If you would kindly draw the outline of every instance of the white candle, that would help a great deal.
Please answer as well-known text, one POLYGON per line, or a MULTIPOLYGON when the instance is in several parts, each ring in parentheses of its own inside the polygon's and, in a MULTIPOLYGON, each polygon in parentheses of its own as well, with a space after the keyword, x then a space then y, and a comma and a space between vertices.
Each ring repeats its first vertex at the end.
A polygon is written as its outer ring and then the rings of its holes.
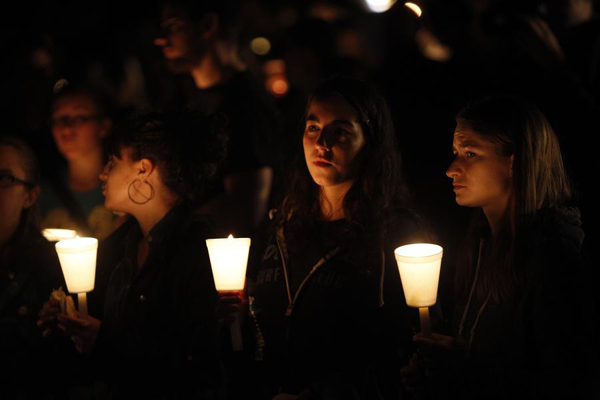
POLYGON ((77 234, 75 230, 63 229, 55 229, 51 228, 42 230, 42 235, 49 241, 54 242, 62 240, 76 238, 77 234))
POLYGON ((233 238, 231 234, 227 239, 207 239, 206 242, 208 249, 215 285, 218 291, 240 291, 244 289, 248 257, 251 240, 250 238, 233 238))
MULTIPOLYGON (((235 238, 231 235, 226 239, 207 239, 206 242, 208 249, 216 289, 219 291, 241 291, 244 289, 248 257, 251 240, 250 238, 235 238)), ((237 318, 230 327, 231 333, 232 347, 234 351, 240 351, 243 349, 240 322, 237 318)))
POLYGON ((94 238, 76 238, 59 241, 55 245, 69 293, 79 293, 78 299, 80 314, 81 317, 87 317, 87 306, 85 293, 93 290, 95 283, 96 257, 97 254, 98 240, 94 238))
POLYGON ((432 306, 436 303, 441 264, 443 253, 442 247, 434 244, 419 243, 399 247, 395 250, 395 254, 406 301, 408 306, 420 309, 421 328, 424 335, 430 337, 431 332, 428 307, 432 306))

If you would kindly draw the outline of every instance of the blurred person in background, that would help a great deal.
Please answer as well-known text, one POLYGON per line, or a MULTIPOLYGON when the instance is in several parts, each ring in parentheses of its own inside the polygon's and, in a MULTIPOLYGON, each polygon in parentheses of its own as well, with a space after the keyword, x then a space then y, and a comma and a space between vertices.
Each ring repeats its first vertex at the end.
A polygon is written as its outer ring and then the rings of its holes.
POLYGON ((57 87, 58 91, 53 101, 50 123, 54 141, 59 152, 66 162, 66 167, 55 167, 47 173, 48 177, 42 183, 42 194, 40 201, 43 228, 60 228, 76 230, 80 236, 92 236, 102 240, 114 230, 117 216, 105 208, 99 175, 102 171, 106 159, 103 142, 109 133, 112 123, 100 98, 84 88, 74 88, 63 80, 56 83, 64 87, 57 87))
POLYGON ((162 23, 163 35, 155 40, 155 44, 160 47, 170 69, 173 73, 189 75, 193 81, 186 95, 186 105, 207 115, 222 111, 229 120, 229 141, 227 158, 219 180, 204 201, 201 210, 215 219, 218 235, 250 236, 266 214, 273 181, 274 167, 277 163, 278 149, 274 144, 281 126, 279 113, 263 87, 247 70, 238 53, 239 15, 240 1, 180 1, 166 1, 162 10, 162 23))
POLYGON ((37 313, 53 289, 64 286, 61 270, 53 246, 40 235, 36 203, 40 194, 40 175, 39 166, 33 151, 21 139, 2 135, 0 139, 0 353, 4 362, 9 368, 5 369, 0 378, 3 398, 23 398, 29 396, 33 398, 43 398, 50 395, 65 395, 61 391, 67 383, 63 381, 53 385, 43 383, 52 382, 58 377, 59 367, 65 365, 59 360, 54 360, 54 349, 45 342, 36 326, 37 313), (54 370, 51 365, 58 367, 54 370))

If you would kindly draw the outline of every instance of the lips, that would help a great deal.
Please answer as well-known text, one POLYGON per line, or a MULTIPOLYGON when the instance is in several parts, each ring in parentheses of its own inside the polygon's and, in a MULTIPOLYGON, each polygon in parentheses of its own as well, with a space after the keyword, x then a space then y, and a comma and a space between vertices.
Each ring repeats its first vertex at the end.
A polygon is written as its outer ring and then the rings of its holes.
POLYGON ((464 189, 467 187, 464 185, 453 184, 453 190, 456 191, 463 189, 464 189))
POLYGON ((332 167, 333 165, 333 163, 322 158, 315 158, 317 159, 313 160, 313 164, 318 167, 325 168, 332 167))

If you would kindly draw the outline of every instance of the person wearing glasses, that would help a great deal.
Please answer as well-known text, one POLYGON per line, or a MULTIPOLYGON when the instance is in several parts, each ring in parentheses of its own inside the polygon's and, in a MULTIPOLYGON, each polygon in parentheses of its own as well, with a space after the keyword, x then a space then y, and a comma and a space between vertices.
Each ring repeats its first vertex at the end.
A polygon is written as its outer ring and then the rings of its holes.
MULTIPOLYGON (((52 289, 64 285, 56 254, 51 244, 46 241, 39 232, 36 222, 36 202, 40 193, 38 163, 32 150, 20 139, 13 137, 0 137, 0 353, 4 362, 11 367, 4 371, 0 380, 3 398, 46 398, 49 386, 39 385, 30 385, 31 381, 40 382, 44 379, 50 379, 52 372, 42 371, 43 358, 48 356, 48 349, 35 324, 38 311, 52 289)), ((56 385, 49 390, 56 390, 53 395, 59 395, 60 388, 56 385)))
POLYGON ((43 181, 42 188, 43 195, 40 200, 43 228, 63 228, 76 230, 80 236, 91 236, 103 239, 113 231, 116 216, 104 207, 104 203, 99 176, 106 160, 102 142, 108 134, 112 124, 111 119, 107 116, 102 101, 94 94, 84 88, 71 87, 68 83, 61 88, 57 86, 58 92, 53 101, 50 123, 53 138, 59 152, 66 161, 66 167, 54 168, 43 181))

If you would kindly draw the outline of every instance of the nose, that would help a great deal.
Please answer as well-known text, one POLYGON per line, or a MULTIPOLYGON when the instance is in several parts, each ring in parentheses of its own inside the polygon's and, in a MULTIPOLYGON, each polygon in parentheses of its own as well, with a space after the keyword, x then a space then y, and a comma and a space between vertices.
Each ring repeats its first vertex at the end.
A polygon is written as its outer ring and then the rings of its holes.
POLYGON ((323 129, 320 133, 315 143, 318 150, 326 152, 331 150, 331 148, 333 145, 332 139, 332 135, 330 133, 327 129, 323 129))
POLYGON ((99 175, 99 179, 104 182, 106 182, 108 178, 109 163, 106 163, 102 171, 99 175))
POLYGON ((462 173, 462 168, 459 163, 457 159, 454 159, 448 168, 446 172, 446 175, 450 178, 454 178, 458 176, 462 173))

